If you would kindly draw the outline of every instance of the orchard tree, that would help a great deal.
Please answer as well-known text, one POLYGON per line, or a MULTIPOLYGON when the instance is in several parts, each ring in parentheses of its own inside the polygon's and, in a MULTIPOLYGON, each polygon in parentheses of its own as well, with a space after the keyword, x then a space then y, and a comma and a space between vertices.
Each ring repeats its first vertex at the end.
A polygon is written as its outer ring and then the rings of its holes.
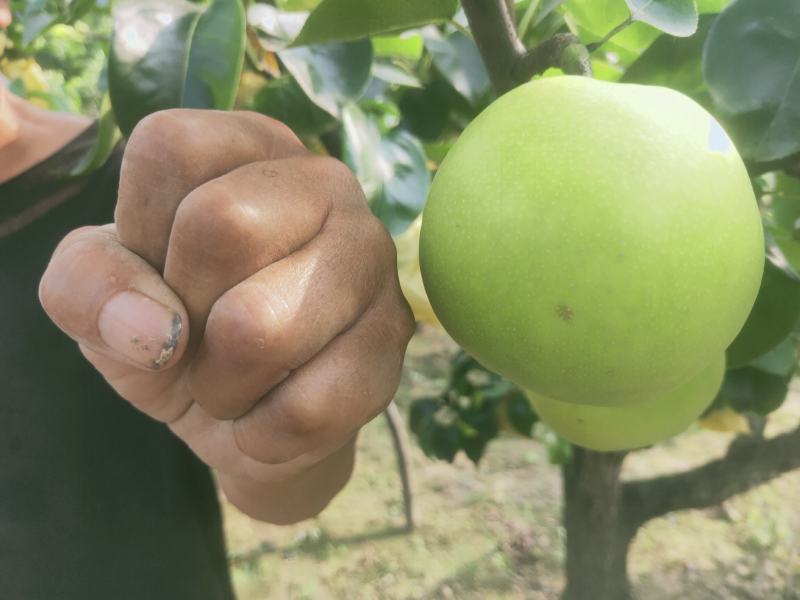
MULTIPOLYGON (((581 133, 608 125, 590 110, 575 117, 562 112, 574 85, 657 116, 665 128, 690 98, 725 128, 709 131, 709 145, 733 143, 744 162, 760 218, 757 273, 753 275, 752 248, 736 250, 724 269, 745 279, 738 301, 744 306, 725 352, 724 380, 720 355, 698 382, 656 382, 660 365, 637 384, 643 395, 658 388, 658 409, 632 399, 610 418, 606 408, 553 394, 576 392, 578 382, 534 362, 503 377, 463 351, 453 357, 447 388, 437 397, 415 399, 409 425, 426 455, 450 461, 462 450, 476 464, 498 433, 507 429, 546 445, 550 461, 562 469, 567 547, 565 599, 614 599, 631 597, 625 562, 631 542, 643 523, 672 511, 712 506, 800 465, 800 428, 773 438, 764 437, 766 418, 784 402, 796 365, 796 329, 800 308, 800 36, 800 7, 795 0, 466 0, 281 0, 268 3, 230 0, 116 0, 107 69, 98 69, 97 45, 82 48, 70 43, 72 31, 103 33, 109 4, 99 0, 12 0, 18 19, 5 40, 7 60, 0 66, 16 91, 53 107, 94 110, 100 119, 98 141, 75 176, 101 165, 117 141, 150 112, 173 107, 256 110, 287 123, 313 151, 340 157, 357 175, 372 208, 396 239, 401 282, 418 320, 438 326, 442 320, 456 339, 467 339, 454 314, 476 303, 477 295, 526 324, 529 298, 492 285, 495 274, 470 280, 470 293, 450 297, 426 274, 437 312, 433 312, 422 284, 419 257, 420 218, 434 176, 465 128, 493 117, 480 136, 515 164, 515 149, 503 144, 502 131, 514 132, 516 124, 540 123, 522 134, 527 154, 570 146, 581 133), (724 456, 694 470, 646 480, 621 482, 620 473, 627 451, 676 433, 698 417, 705 427, 741 431, 724 456), (60 86, 46 80, 64 60, 72 64, 60 86), (652 96, 621 84, 659 86, 652 96), (565 75, 596 79, 569 83, 565 75), (690 407, 675 420, 680 403, 690 407)), ((610 178, 595 164, 610 160, 600 148, 582 148, 583 157, 560 166, 551 183, 591 190, 593 182, 610 178)), ((479 238, 501 257, 506 239, 474 217, 466 247, 479 238)), ((432 214, 423 228, 426 246, 442 245, 448 221, 432 214)), ((470 349, 508 345, 509 332, 499 327, 470 349)), ((634 154, 659 155, 631 131, 610 130, 609 135, 627 135, 634 154)), ((510 168, 491 175, 506 183, 531 185, 527 175, 510 168)), ((629 173, 603 185, 647 186, 632 163, 629 173)), ((730 215, 721 212, 695 224, 717 233, 730 215)), ((488 215, 508 198, 487 193, 477 211, 488 215)), ((598 371, 595 388, 579 390, 615 404, 598 371)), ((442 179, 472 181, 477 168, 446 176, 458 167, 442 166, 442 179)), ((581 219, 563 196, 564 212, 548 212, 550 221, 581 219)), ((455 256, 446 272, 470 276, 473 266, 455 256)), ((703 329, 694 326, 687 356, 707 341, 703 329)), ((573 355, 602 343, 619 347, 619 339, 586 339, 573 355)), ((556 317, 566 322, 581 317, 567 304, 556 306, 556 317)), ((569 222, 552 241, 555 251, 571 242, 569 222)), ((714 247, 684 247, 676 235, 674 251, 676 258, 714 247)), ((679 328, 684 324, 667 310, 660 329, 679 328)), ((436 202, 447 184, 437 181, 431 196, 436 202)), ((518 214, 531 213, 523 194, 518 214)), ((450 162, 458 164, 463 153, 457 146, 450 162)), ((728 189, 727 177, 719 176, 717 188, 728 189)), ((402 449, 403 435, 396 426, 396 442, 402 449)), ((551 277, 559 279, 557 260, 551 277)))

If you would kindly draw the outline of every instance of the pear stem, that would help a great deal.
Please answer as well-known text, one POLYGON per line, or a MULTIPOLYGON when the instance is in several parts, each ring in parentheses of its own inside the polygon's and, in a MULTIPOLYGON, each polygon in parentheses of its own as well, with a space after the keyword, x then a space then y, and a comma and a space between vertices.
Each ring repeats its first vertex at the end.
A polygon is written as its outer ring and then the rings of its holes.
POLYGON ((566 72, 591 76, 591 68, 585 48, 575 35, 565 33, 557 34, 531 49, 525 48, 518 34, 513 17, 509 10, 507 0, 462 0, 462 4, 475 40, 495 90, 498 96, 528 81, 535 75, 540 74, 551 67, 561 67, 566 72), (580 60, 576 60, 576 56, 581 56, 580 60))
POLYGON ((630 15, 629 17, 606 34, 601 40, 587 45, 587 48, 590 53, 598 49, 618 33, 625 29, 633 23, 633 19, 630 15))

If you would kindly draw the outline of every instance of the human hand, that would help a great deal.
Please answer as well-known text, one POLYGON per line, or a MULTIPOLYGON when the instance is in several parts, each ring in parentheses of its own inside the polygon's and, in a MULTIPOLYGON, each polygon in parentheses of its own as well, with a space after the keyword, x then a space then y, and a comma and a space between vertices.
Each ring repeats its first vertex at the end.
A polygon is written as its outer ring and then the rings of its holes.
POLYGON ((413 331, 413 319, 398 286, 394 245, 380 222, 371 214, 355 177, 339 161, 310 154, 286 126, 258 114, 170 109, 150 116, 137 125, 124 152, 115 224, 74 230, 59 244, 41 281, 41 304, 56 324, 79 344, 82 352, 121 396, 152 417, 164 422, 220 475, 219 480, 233 502, 255 516, 280 522, 296 520, 320 510, 349 476, 353 440, 359 428, 385 408, 397 388, 405 348, 413 331), (314 483, 326 471, 326 460, 338 466, 329 483, 314 483), (305 509, 291 498, 292 494, 307 496, 305 509), (285 503, 278 497, 283 489, 288 495, 285 503))

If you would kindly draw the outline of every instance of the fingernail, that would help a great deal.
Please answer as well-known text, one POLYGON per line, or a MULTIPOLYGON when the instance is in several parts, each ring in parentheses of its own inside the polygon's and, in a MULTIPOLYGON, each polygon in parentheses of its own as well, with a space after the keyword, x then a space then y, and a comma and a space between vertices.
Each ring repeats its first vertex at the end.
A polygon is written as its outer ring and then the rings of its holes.
POLYGON ((153 369, 158 369, 168 362, 175 350, 182 327, 182 323, 180 315, 144 295, 134 291, 122 291, 111 297, 101 311, 98 322, 99 333, 104 342, 112 349, 141 365, 153 369))

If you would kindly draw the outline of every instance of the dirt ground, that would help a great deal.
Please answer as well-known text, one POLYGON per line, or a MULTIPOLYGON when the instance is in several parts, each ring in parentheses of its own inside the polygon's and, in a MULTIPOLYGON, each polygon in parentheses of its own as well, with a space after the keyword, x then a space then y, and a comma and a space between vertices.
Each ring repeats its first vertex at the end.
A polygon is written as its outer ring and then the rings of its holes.
MULTIPOLYGON (((507 437, 493 443, 479 469, 461 456, 453 465, 427 459, 412 440, 415 499, 420 522, 416 532, 404 534, 402 497, 390 439, 382 417, 367 426, 360 437, 357 468, 351 483, 318 518, 288 528, 256 523, 225 504, 226 526, 233 577, 240 600, 404 599, 556 599, 563 584, 564 534, 560 524, 560 475, 548 462, 542 445, 527 439, 507 437)), ((650 522, 639 532, 630 554, 630 570, 637 597, 643 600, 706 600, 717 599, 800 600, 800 470, 732 499, 716 509, 681 512, 650 522)), ((731 436, 694 429, 667 443, 627 457, 623 477, 648 476, 691 468, 723 453, 731 436)), ((453 344, 436 330, 423 330, 412 342, 397 403, 404 411, 412 398, 441 389, 453 344)), ((797 386, 788 402, 770 418, 769 432, 789 429, 800 420, 800 390, 797 386)))

